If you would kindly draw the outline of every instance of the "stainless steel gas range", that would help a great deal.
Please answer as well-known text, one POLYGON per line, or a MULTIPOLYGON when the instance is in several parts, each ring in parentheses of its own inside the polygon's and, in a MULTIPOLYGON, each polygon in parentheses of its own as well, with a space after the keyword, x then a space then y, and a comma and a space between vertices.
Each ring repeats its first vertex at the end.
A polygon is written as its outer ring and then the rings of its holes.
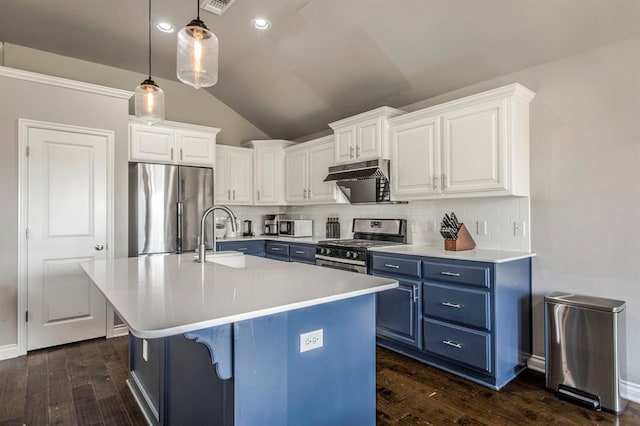
POLYGON ((316 254, 316 265, 360 273, 368 274, 368 248, 400 244, 407 244, 407 224, 405 219, 374 219, 354 218, 352 228, 355 237, 351 239, 324 240, 317 243, 316 254))

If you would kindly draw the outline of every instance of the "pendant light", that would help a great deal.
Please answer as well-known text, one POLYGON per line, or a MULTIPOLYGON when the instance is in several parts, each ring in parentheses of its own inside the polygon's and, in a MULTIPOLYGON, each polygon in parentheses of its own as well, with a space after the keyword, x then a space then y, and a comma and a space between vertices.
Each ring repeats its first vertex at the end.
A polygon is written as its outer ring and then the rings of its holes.
POLYGON ((199 13, 199 0, 196 0, 197 12, 197 18, 193 20, 178 32, 177 57, 177 76, 179 80, 196 88, 205 87, 209 87, 215 85, 218 79, 218 38, 207 27, 204 22, 200 20, 199 13))
POLYGON ((134 99, 135 97, 135 116, 150 125, 164 120, 165 111, 164 110, 164 91, 155 83, 151 77, 151 0, 149 0, 149 4, 148 8, 149 14, 149 25, 148 52, 149 74, 148 78, 143 81, 135 90, 134 99))

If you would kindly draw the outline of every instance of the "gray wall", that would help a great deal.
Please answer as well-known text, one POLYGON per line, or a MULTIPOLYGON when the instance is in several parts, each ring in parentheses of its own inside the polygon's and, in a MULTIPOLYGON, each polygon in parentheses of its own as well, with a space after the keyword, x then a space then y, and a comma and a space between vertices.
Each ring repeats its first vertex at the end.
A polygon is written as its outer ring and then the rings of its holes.
POLYGON ((0 211, 0 346, 17 343, 16 311, 17 303, 18 193, 18 153, 18 119, 21 118, 111 130, 115 131, 115 182, 114 186, 115 200, 115 242, 114 255, 119 256, 127 256, 127 187, 128 115, 128 100, 99 95, 0 76, 0 191, 2 198, 0 211))
MULTIPOLYGON (((156 83, 165 91, 165 111, 167 120, 222 128, 217 137, 217 143, 228 145, 238 145, 242 142, 254 139, 270 139, 270 137, 204 89, 197 90, 179 82, 155 78, 156 83)), ((145 79, 146 75, 37 50, 8 43, 4 43, 5 66, 25 70, 132 91, 145 79)))

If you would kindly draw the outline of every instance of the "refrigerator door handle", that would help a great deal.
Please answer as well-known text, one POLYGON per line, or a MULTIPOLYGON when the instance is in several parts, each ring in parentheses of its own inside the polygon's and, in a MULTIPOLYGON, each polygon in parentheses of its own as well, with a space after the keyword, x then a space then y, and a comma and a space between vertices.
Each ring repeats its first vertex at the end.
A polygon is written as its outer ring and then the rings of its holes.
POLYGON ((183 221, 183 203, 178 201, 177 206, 177 217, 178 221, 177 232, 177 253, 182 253, 183 221))

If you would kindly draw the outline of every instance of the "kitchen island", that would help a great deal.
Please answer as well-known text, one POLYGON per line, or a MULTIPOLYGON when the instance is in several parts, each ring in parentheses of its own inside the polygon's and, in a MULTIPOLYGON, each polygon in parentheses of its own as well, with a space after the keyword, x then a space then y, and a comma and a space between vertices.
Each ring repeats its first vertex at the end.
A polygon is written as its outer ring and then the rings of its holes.
POLYGON ((249 256, 241 256, 242 262, 234 267, 213 263, 201 264, 194 262, 193 254, 184 254, 95 261, 82 265, 85 271, 130 328, 130 375, 128 383, 150 424, 165 424, 281 425, 292 424, 375 424, 375 293, 397 287, 397 280, 357 274, 295 263, 285 263, 249 256))

